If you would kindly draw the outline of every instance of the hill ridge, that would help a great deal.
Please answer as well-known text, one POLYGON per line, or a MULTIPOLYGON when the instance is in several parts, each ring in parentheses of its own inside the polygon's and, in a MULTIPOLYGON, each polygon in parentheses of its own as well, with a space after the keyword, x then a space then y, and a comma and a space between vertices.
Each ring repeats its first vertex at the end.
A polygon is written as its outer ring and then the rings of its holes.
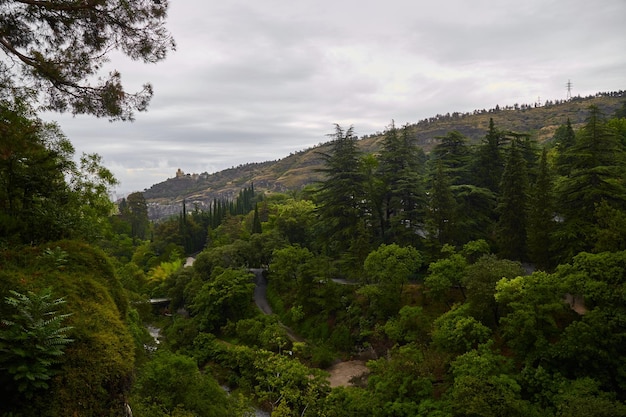
MULTIPOLYGON (((156 220, 178 214, 182 208, 182 201, 186 200, 187 206, 202 209, 212 203, 213 199, 234 199, 242 188, 253 182, 256 190, 268 193, 297 190, 322 179, 317 169, 322 167, 323 161, 319 154, 329 146, 327 142, 311 148, 294 152, 283 158, 271 161, 246 163, 210 174, 206 173, 177 175, 153 186, 143 192, 148 204, 150 218, 156 220)), ((437 138, 455 130, 468 137, 471 143, 477 143, 486 135, 490 117, 498 129, 529 133, 540 143, 552 138, 555 130, 569 118, 573 126, 581 125, 587 116, 589 106, 596 105, 607 116, 614 114, 626 97, 626 91, 600 93, 586 97, 575 97, 566 101, 548 101, 543 105, 514 105, 463 113, 457 112, 434 116, 409 125, 411 139, 427 153, 439 142, 437 138)), ((384 136, 383 131, 363 136, 358 141, 359 148, 366 153, 373 153, 377 151, 384 136)))

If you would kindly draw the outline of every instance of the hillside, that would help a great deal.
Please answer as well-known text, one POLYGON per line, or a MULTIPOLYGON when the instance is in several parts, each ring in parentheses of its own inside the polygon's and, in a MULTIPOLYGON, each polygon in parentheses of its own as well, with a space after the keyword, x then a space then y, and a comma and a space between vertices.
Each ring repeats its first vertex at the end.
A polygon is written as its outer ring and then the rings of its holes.
MULTIPOLYGON (((157 219, 180 213, 182 200, 186 199, 189 207, 196 205, 201 208, 212 202, 216 198, 233 199, 244 186, 254 183, 256 190, 267 192, 284 192, 290 190, 296 190, 321 179, 317 169, 323 167, 319 152, 324 152, 326 145, 296 152, 280 160, 246 164, 210 174, 184 174, 180 172, 174 177, 154 185, 143 192, 148 203, 151 219, 157 219)), ((437 115, 410 125, 411 133, 416 143, 428 153, 437 142, 440 137, 455 129, 469 138, 472 143, 477 143, 485 136, 491 117, 498 129, 529 133, 540 143, 552 138, 555 130, 569 119, 575 127, 585 121, 589 105, 597 105, 604 114, 610 116, 622 105, 626 92, 621 91, 616 93, 604 93, 584 98, 575 97, 568 101, 548 102, 541 106, 517 104, 500 108, 477 110, 470 113, 449 113, 445 115, 437 115)), ((383 137, 382 131, 360 138, 359 145, 363 151, 369 153, 376 152, 383 137)))

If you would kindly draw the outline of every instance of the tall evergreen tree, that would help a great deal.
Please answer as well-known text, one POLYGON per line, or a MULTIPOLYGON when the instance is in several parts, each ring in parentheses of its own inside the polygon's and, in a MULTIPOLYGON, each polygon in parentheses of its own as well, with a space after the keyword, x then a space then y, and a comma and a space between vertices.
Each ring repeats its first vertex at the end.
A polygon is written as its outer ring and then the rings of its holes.
POLYGON ((143 193, 139 192, 128 194, 126 201, 127 216, 131 226, 131 237, 141 239, 145 239, 149 228, 149 222, 147 204, 143 193))
POLYGON ((341 253, 349 250, 351 242, 358 237, 362 230, 363 212, 363 173, 360 167, 360 151, 357 146, 357 138, 354 134, 352 126, 346 130, 336 124, 334 134, 329 135, 332 139, 330 152, 321 154, 326 166, 320 170, 326 176, 315 195, 318 206, 317 211, 320 221, 320 233, 329 249, 333 252, 337 251, 341 253))
POLYGON ((496 238, 501 255, 507 259, 522 260, 526 258, 526 234, 527 221, 526 217, 528 200, 528 179, 526 162, 519 148, 518 141, 514 140, 510 147, 500 186, 501 192, 498 202, 497 211, 499 217, 496 227, 496 238))
POLYGON ((590 249, 590 245, 596 232, 595 217, 596 208, 601 202, 605 202, 611 207, 622 210, 626 208, 626 186, 624 182, 624 167, 626 151, 615 133, 608 126, 598 107, 590 106, 590 113, 585 125, 579 132, 574 146, 567 150, 565 156, 569 163, 569 176, 562 180, 558 188, 558 212, 564 221, 557 232, 561 247, 561 254, 565 260, 581 251, 590 249))
POLYGON ((493 229, 496 218, 495 209, 497 205, 497 198, 495 193, 488 189, 469 184, 463 184, 451 187, 456 200, 455 229, 454 234, 458 242, 467 242, 482 239, 489 241, 493 241, 493 229))
POLYGON ((262 233, 262 227, 259 214, 258 205, 259 204, 255 204, 254 209, 254 214, 252 228, 252 234, 258 234, 262 233))
POLYGON ((502 152, 502 148, 505 143, 505 138, 503 133, 496 128, 492 118, 490 118, 489 129, 483 141, 476 151, 473 170, 474 178, 474 184, 480 187, 486 188, 494 193, 498 194, 502 175, 504 170, 505 160, 502 152))
POLYGON ((555 226, 554 215, 555 217, 555 210, 553 188, 553 182, 551 173, 547 158, 547 148, 544 147, 537 170, 536 176, 536 180, 532 186, 530 192, 527 233, 529 259, 540 269, 548 269, 552 264, 552 236, 555 226))
POLYGON ((493 209, 492 205, 476 204, 480 199, 481 191, 488 191, 471 185, 470 172, 471 152, 467 142, 467 138, 457 131, 451 131, 447 135, 437 138, 441 141, 435 146, 431 155, 432 160, 430 178, 431 189, 429 191, 430 202, 429 223, 429 234, 433 234, 434 222, 440 225, 434 229, 442 230, 444 234, 436 233, 441 243, 453 243, 460 244, 469 240, 484 237, 474 234, 480 230, 485 231, 484 222, 480 221, 481 216, 474 212, 478 209, 488 208, 490 213, 493 209), (437 217, 444 215, 436 221, 433 216, 437 217), (447 219, 444 223, 440 223, 443 218, 447 219), (449 193, 453 198, 450 202, 449 193), (440 208, 436 210, 434 204, 440 208))
POLYGON ((529 183, 534 182, 536 179, 539 151, 538 150, 536 141, 527 133, 508 132, 507 134, 511 139, 513 141, 517 141, 517 145, 520 152, 525 161, 529 183))
POLYGON ((365 154, 361 159, 360 163, 365 182, 364 183, 364 191, 365 197, 364 201, 365 207, 365 213, 368 219, 367 223, 371 226, 373 247, 376 247, 384 242, 384 238, 387 231, 386 209, 384 202, 387 193, 384 187, 384 182, 378 174, 379 162, 375 154, 365 154))
POLYGON ((440 245, 456 243, 454 239, 456 204, 450 185, 448 174, 444 171, 443 160, 439 159, 435 161, 436 166, 435 171, 432 175, 431 185, 429 193, 429 209, 427 219, 427 228, 430 236, 435 239, 440 245))
POLYGON ((470 150, 467 144, 467 138, 458 131, 451 131, 447 135, 436 138, 441 141, 433 148, 432 154, 436 160, 441 162, 442 168, 445 172, 451 185, 468 184, 470 150))
POLYGON ((571 167, 572 161, 570 160, 572 156, 572 149, 576 141, 575 133, 572 126, 569 118, 568 117, 566 124, 559 127, 556 131, 553 138, 557 151, 557 155, 555 161, 556 172, 560 175, 567 176, 571 167))
POLYGON ((404 244, 418 245, 419 232, 424 226, 424 219, 427 204, 423 182, 423 153, 411 140, 408 126, 404 126, 400 132, 392 123, 385 136, 380 155, 379 174, 382 180, 385 221, 387 228, 384 240, 404 244))

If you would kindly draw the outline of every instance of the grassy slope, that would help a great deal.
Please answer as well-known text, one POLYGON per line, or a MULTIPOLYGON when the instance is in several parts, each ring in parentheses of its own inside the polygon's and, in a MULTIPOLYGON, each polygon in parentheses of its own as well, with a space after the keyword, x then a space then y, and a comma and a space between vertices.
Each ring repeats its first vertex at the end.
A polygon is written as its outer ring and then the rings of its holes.
POLYGON ((130 387, 134 364, 134 345, 126 321, 128 303, 122 287, 107 257, 101 251, 83 243, 71 241, 61 241, 42 247, 27 247, 2 251, 0 258, 0 300, 9 295, 9 288, 25 293, 51 287, 54 298, 63 297, 66 301, 62 312, 72 314, 64 324, 73 327, 68 336, 75 341, 66 347, 65 354, 60 359, 59 374, 50 381, 50 389, 27 403, 33 409, 23 410, 25 416, 38 410, 41 416, 76 415, 122 415, 124 400, 130 387), (44 254, 45 248, 56 248, 65 255, 61 262, 44 254))

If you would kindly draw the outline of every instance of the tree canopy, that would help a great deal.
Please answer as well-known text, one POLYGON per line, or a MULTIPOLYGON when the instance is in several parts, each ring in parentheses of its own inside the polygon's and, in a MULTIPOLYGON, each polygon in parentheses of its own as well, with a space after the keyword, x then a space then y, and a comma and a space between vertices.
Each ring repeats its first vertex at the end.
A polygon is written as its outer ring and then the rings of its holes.
POLYGON ((132 59, 150 63, 161 61, 176 45, 164 25, 169 1, 136 0, 52 1, 24 0, 0 1, 0 50, 5 54, 0 60, 0 97, 6 99, 15 94, 41 102, 44 109, 63 112, 70 111, 74 114, 88 114, 118 120, 132 120, 134 111, 145 111, 153 93, 152 86, 145 83, 141 91, 133 93, 125 91, 121 81, 121 74, 115 70, 106 75, 100 73, 112 52, 118 51, 132 59))

